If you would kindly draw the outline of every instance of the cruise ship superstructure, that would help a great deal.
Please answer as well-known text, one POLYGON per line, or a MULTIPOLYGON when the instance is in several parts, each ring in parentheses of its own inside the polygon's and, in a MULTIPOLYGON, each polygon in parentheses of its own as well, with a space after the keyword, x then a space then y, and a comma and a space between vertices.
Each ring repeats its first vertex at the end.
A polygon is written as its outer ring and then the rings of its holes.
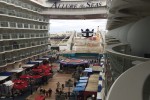
POLYGON ((32 2, 29 0, 0 0, 0 65, 1 69, 0 71, 2 71, 18 66, 22 66, 22 64, 33 59, 39 58, 48 52, 48 33, 49 19, 45 16, 44 16, 39 13, 43 10, 43 6, 40 5, 32 2))

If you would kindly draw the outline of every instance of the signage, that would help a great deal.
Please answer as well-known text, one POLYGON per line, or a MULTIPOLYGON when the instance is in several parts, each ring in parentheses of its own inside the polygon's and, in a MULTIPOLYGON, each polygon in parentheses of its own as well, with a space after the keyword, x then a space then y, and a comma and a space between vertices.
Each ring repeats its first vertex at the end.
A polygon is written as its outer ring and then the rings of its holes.
POLYGON ((103 6, 101 1, 97 2, 93 2, 89 1, 90 2, 83 2, 85 3, 81 2, 83 3, 79 2, 71 2, 73 3, 69 2, 70 3, 66 2, 50 2, 51 4, 50 3, 50 8, 61 8, 68 9, 72 8, 70 9, 84 8, 97 8, 103 6))

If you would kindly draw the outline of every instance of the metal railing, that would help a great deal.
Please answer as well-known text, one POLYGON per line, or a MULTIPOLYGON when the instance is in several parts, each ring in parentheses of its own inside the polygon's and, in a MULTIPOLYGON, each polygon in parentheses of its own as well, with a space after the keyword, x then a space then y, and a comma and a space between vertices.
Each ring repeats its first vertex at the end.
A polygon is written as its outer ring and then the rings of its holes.
POLYGON ((47 48, 43 48, 43 49, 38 48, 33 50, 31 51, 33 52, 26 52, 28 51, 24 52, 26 51, 19 52, 21 53, 17 55, 11 54, 7 56, 6 55, 4 60, 0 60, 0 66, 4 66, 11 63, 14 63, 20 60, 25 59, 29 57, 31 57, 35 55, 43 53, 49 50, 47 48), (38 50, 37 51, 37 49, 38 49, 38 50))
POLYGON ((13 50, 25 48, 35 46, 44 45, 42 44, 47 44, 47 42, 46 41, 42 42, 43 41, 39 42, 35 42, 27 43, 16 44, 12 45, 0 46, 0 52, 4 52, 13 50))

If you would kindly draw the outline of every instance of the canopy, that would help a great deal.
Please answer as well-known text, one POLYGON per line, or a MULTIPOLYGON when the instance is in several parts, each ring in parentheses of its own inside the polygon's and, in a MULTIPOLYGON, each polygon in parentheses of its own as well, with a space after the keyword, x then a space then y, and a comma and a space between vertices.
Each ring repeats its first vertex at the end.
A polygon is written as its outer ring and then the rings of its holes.
POLYGON ((14 84, 13 87, 15 89, 22 90, 28 87, 28 85, 24 83, 22 84, 14 84))
POLYGON ((15 84, 10 80, 8 81, 7 81, 4 83, 2 84, 5 84, 7 86, 13 86, 15 84))
POLYGON ((22 80, 18 79, 14 80, 13 79, 13 83, 18 84, 28 84, 27 81, 22 80))
POLYGON ((23 75, 19 77, 23 79, 29 79, 33 77, 30 75, 23 75))
POLYGON ((40 75, 33 75, 32 77, 33 79, 37 79, 43 77, 40 75))
POLYGON ((42 72, 42 69, 32 69, 32 71, 37 72, 42 72))
POLYGON ((0 76, 0 81, 7 79, 9 76, 0 76))

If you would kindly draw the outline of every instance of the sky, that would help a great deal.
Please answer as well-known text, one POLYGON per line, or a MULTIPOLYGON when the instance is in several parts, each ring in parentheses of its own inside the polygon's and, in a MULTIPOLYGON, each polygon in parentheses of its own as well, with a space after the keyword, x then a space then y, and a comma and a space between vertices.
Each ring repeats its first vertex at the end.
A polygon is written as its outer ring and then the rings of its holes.
POLYGON ((64 32, 69 31, 74 31, 81 32, 81 29, 85 30, 85 29, 89 28, 90 30, 94 29, 94 32, 95 30, 96 32, 98 25, 100 30, 104 30, 106 29, 106 25, 107 21, 106 19, 101 19, 85 20, 57 20, 51 19, 50 22, 50 28, 49 32, 53 34, 56 33, 64 32))

